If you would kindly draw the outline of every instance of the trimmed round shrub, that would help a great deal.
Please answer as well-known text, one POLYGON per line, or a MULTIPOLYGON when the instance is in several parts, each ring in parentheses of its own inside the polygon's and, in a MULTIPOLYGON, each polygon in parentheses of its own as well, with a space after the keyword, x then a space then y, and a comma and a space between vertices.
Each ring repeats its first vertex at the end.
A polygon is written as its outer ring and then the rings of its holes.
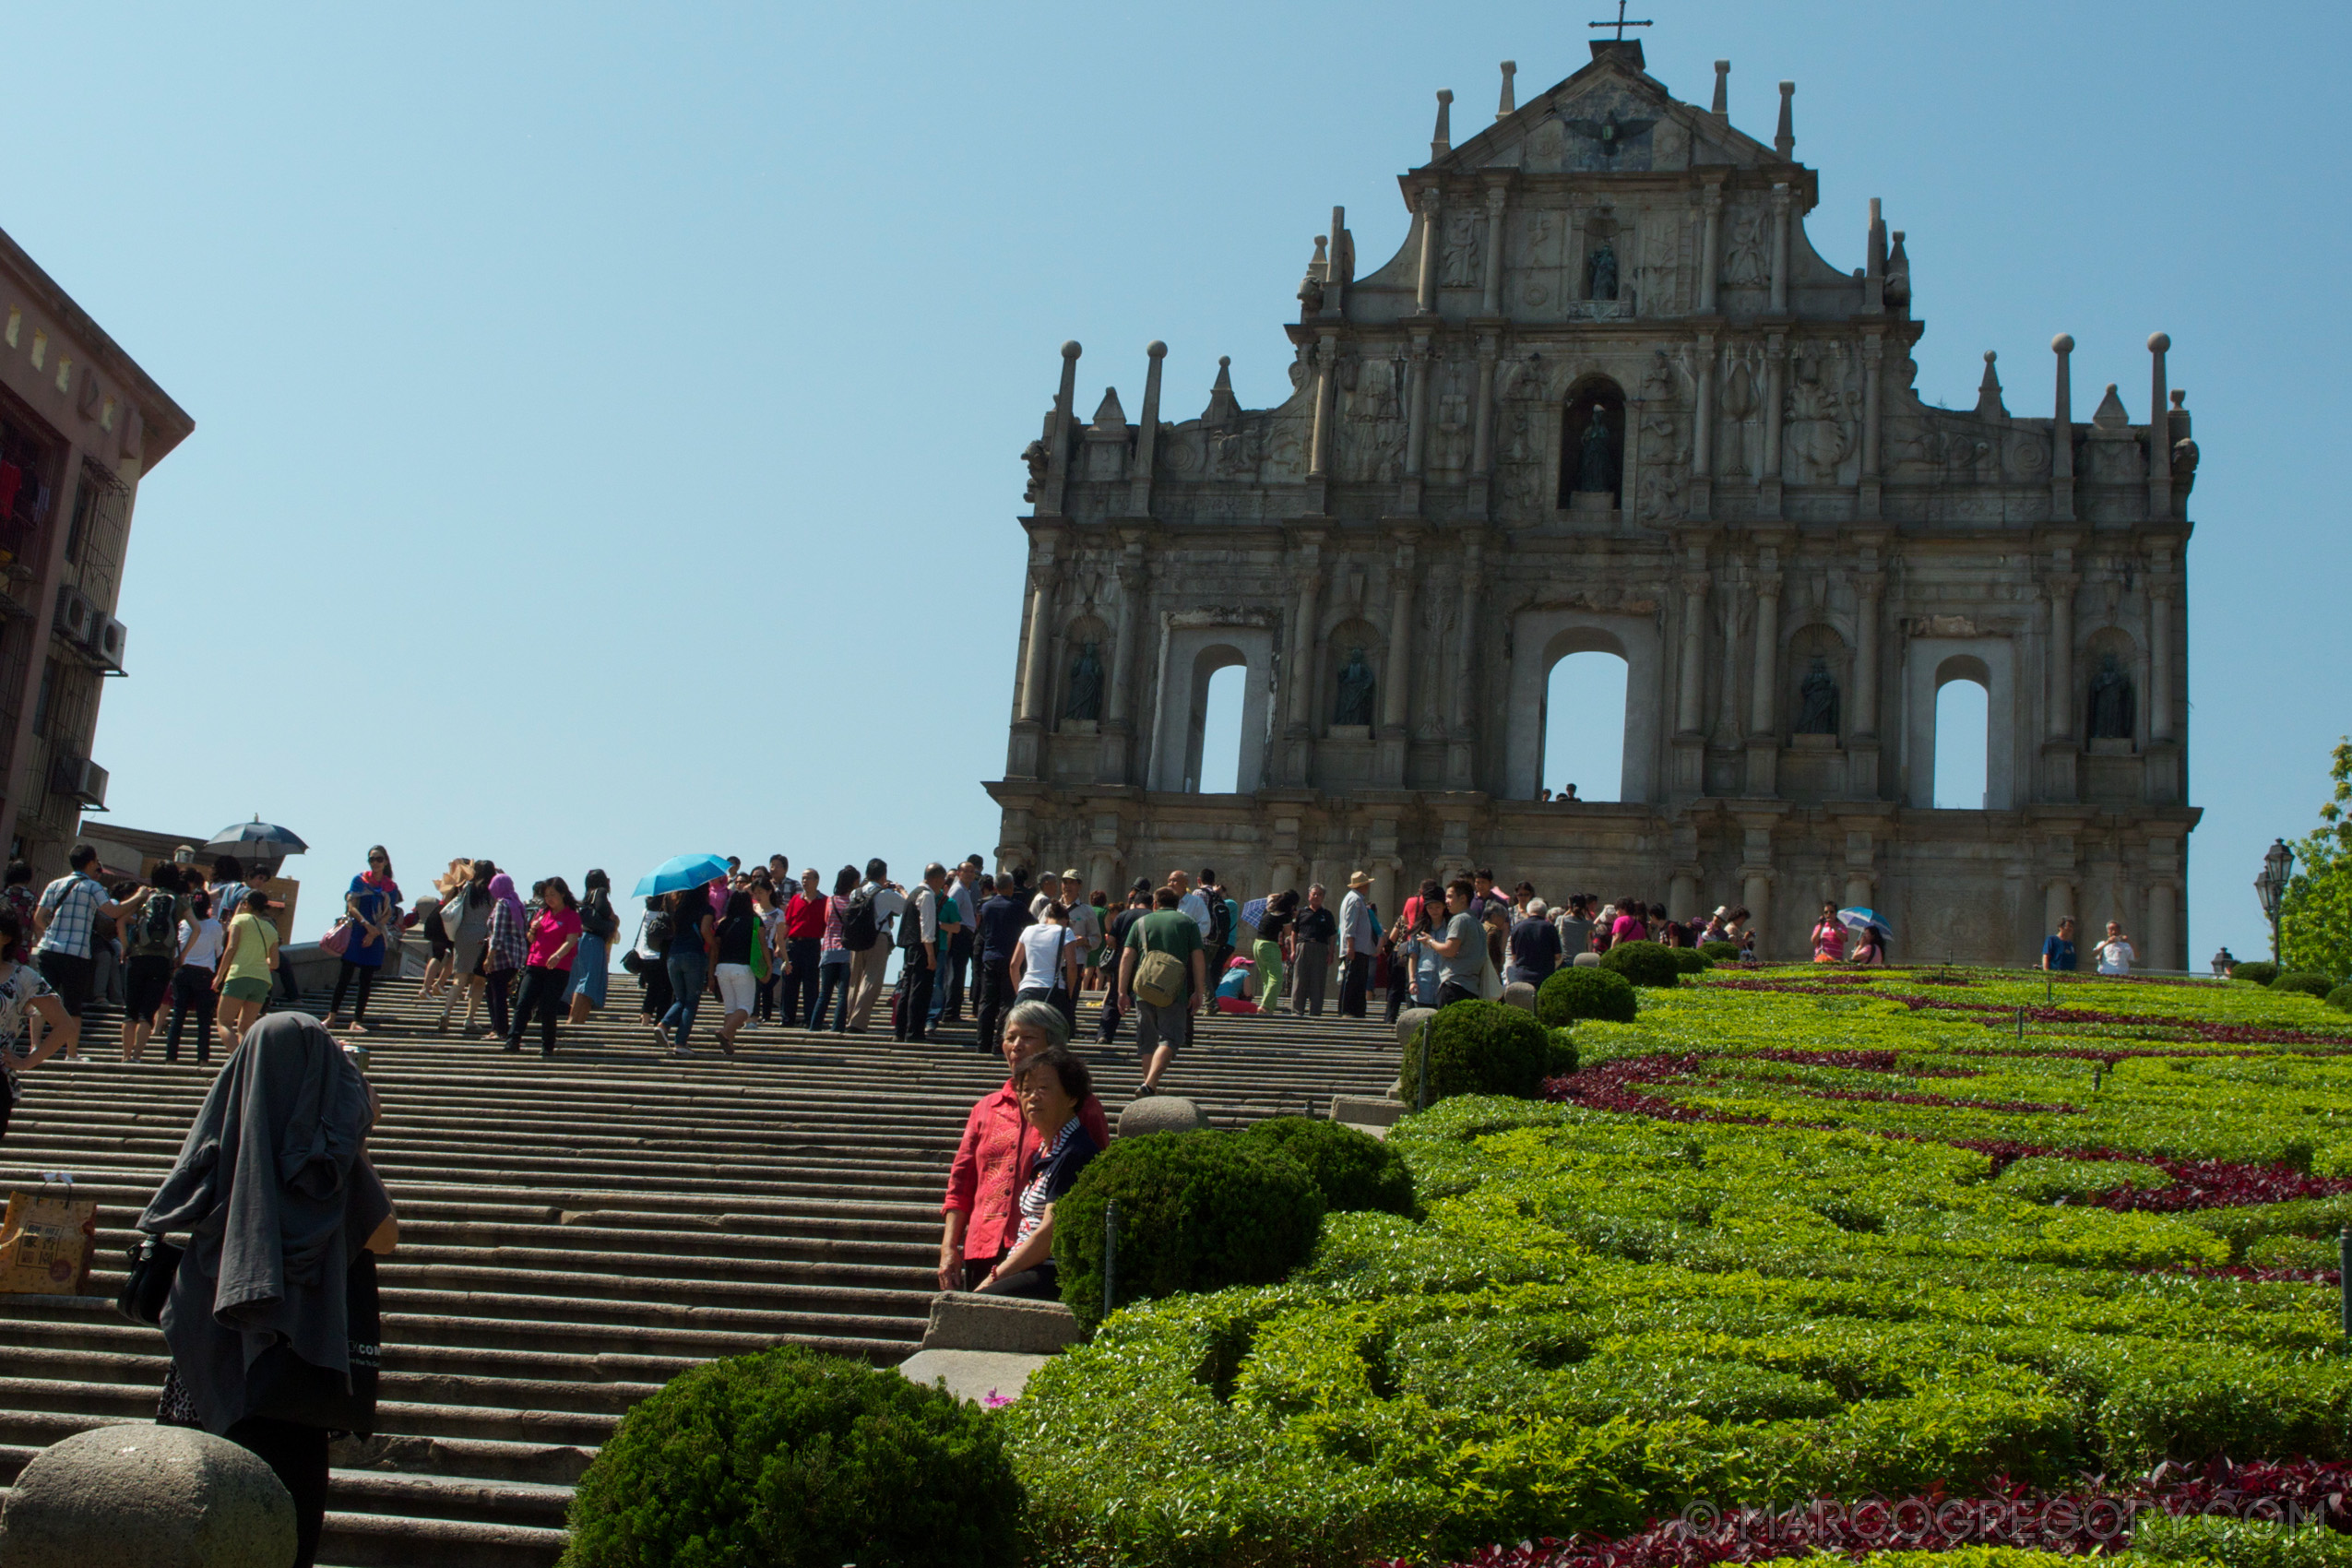
POLYGON ((1537 1016, 1545 1026, 1562 1027, 1586 1018, 1622 1023, 1633 1023, 1639 1004, 1633 984, 1624 977, 1600 967, 1566 967, 1549 976, 1538 992, 1537 1016))
POLYGON ((1712 967, 1711 962, 1703 952, 1697 949, 1678 947, 1668 949, 1681 974, 1688 975, 1705 972, 1712 967))
POLYGON ((1737 962, 1740 956, 1740 950, 1736 943, 1717 941, 1703 944, 1695 950, 1713 962, 1737 962))
POLYGON ((1088 1329, 1102 1318, 1105 1206, 1118 1204, 1114 1307, 1144 1299, 1278 1282, 1305 1260, 1318 1239, 1326 1202, 1306 1166, 1271 1141, 1237 1133, 1200 1132, 1120 1138, 1090 1162, 1054 1208, 1053 1251, 1063 1301, 1088 1329))
POLYGON ((2268 960, 2256 960, 2238 963, 2232 968, 2231 979, 2266 986, 2272 983, 2281 972, 2279 965, 2268 960))
POLYGON ((1411 1174, 1399 1150, 1357 1128, 1326 1119, 1290 1115, 1260 1121, 1248 1128, 1246 1135, 1272 1145, 1305 1168, 1324 1197, 1326 1213, 1376 1211, 1410 1216, 1416 1207, 1411 1174))
POLYGON ((1568 1075, 1578 1070, 1579 1053, 1571 1029, 1565 1027, 1548 1029, 1542 1076, 1546 1079, 1568 1075))
POLYGON ((1526 1099, 1538 1095, 1545 1063, 1546 1029, 1534 1015, 1496 1002, 1466 999, 1444 1007, 1424 1025, 1421 1035, 1404 1047, 1400 1095, 1407 1105, 1419 1105, 1422 1099, 1421 1075, 1425 1055, 1429 1082, 1426 1099, 1431 1104, 1459 1095, 1490 1094, 1526 1099))
POLYGON ((1647 940, 1616 944, 1601 956, 1600 968, 1621 975, 1637 987, 1672 988, 1680 984, 1681 971, 1674 956, 1675 950, 1647 940))
POLYGON ((2270 982, 2270 989, 2285 992, 2298 992, 2324 999, 2335 987, 2335 982, 2322 975, 2305 971, 2287 971, 2281 973, 2270 982))
POLYGON ((947 1564, 1008 1568, 1018 1562, 1023 1491, 1003 1446, 1002 1423, 939 1388, 918 1386, 896 1372, 794 1345, 695 1367, 630 1409, 585 1474, 572 1501, 564 1568, 710 1568, 753 1562, 785 1568, 947 1564))
POLYGON ((2324 998, 2327 1004, 2340 1010, 2352 1011, 2352 981, 2331 990, 2324 998))

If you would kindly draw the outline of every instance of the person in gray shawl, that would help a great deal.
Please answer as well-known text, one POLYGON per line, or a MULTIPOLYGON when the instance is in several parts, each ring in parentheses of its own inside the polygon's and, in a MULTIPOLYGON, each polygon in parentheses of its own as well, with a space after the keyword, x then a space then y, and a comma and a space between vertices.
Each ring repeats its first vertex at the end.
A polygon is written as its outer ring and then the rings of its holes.
POLYGON ((147 1235, 190 1234, 160 1322, 172 1357, 159 1421, 203 1428, 245 1446, 271 1464, 296 1501, 299 1568, 314 1561, 326 1507, 329 1430, 364 1431, 373 1419, 374 1252, 388 1252, 397 1236, 392 1202, 363 1152, 375 1111, 373 1093, 350 1056, 308 1015, 280 1012, 256 1021, 211 1087, 172 1170, 137 1223, 147 1235))

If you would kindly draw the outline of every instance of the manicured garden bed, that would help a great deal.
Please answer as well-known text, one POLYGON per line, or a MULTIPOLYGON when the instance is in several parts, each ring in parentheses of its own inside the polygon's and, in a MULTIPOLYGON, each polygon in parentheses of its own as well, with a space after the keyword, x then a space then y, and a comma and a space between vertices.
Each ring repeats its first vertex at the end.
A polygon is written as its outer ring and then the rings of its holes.
POLYGON ((2122 1497, 2167 1509, 2218 1459, 2342 1504, 2352 1452, 2352 1365, 2337 1327, 2334 1236, 2352 1216, 2352 1019, 2310 996, 2249 986, 2064 980, 1961 970, 1846 974, 1792 968, 1711 973, 1678 990, 1644 990, 1634 1021, 1575 1024, 1577 1073, 1545 1082, 1542 1099, 1454 1098, 1393 1130, 1417 1185, 1421 1214, 1331 1213, 1313 1260, 1282 1284, 1144 1302, 1038 1373, 1005 1420, 1042 1561, 1253 1565, 1464 1561, 1500 1542, 1577 1540, 1493 1562, 1651 1565, 1912 1546, 2121 1550, 2049 1524, 2030 1534, 1795 1532, 1786 1551, 1721 1536, 1722 1519, 1776 1516, 1817 1500, 2122 1497))

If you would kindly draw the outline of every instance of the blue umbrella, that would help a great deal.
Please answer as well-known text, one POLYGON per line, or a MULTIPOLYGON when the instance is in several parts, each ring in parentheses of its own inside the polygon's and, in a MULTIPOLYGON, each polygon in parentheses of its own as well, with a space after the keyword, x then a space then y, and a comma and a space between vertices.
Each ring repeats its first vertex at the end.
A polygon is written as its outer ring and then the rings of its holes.
POLYGON ((1857 907, 1839 910, 1837 916, 1840 922, 1850 929, 1858 931, 1875 928, 1884 936, 1891 938, 1893 934, 1891 925, 1869 908, 1857 907))
POLYGON ((704 854, 674 857, 640 879, 632 896, 641 897, 675 892, 707 883, 728 871, 727 861, 723 856, 704 854))

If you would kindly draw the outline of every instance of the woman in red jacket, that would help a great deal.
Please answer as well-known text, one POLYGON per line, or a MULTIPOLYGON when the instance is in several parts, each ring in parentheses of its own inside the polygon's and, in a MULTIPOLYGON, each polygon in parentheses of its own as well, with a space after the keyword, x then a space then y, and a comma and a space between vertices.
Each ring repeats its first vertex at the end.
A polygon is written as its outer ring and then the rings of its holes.
MULTIPOLYGON (((1019 1220, 1017 1203, 1021 1171, 1038 1146, 1038 1134, 1025 1119, 1014 1082, 1009 1076, 1005 1086, 973 1106, 951 1170, 943 1208, 944 1219, 937 1277, 942 1290, 975 1289, 1013 1244, 1019 1220)), ((1063 1012, 1049 1001, 1034 1000, 1018 1003, 1007 1013, 1001 1043, 1008 1070, 1021 1061, 1050 1047, 1068 1045, 1069 1027, 1063 1012)), ((1076 1119, 1099 1148, 1108 1148, 1111 1136, 1099 1099, 1089 1093, 1077 1105, 1076 1119)))

